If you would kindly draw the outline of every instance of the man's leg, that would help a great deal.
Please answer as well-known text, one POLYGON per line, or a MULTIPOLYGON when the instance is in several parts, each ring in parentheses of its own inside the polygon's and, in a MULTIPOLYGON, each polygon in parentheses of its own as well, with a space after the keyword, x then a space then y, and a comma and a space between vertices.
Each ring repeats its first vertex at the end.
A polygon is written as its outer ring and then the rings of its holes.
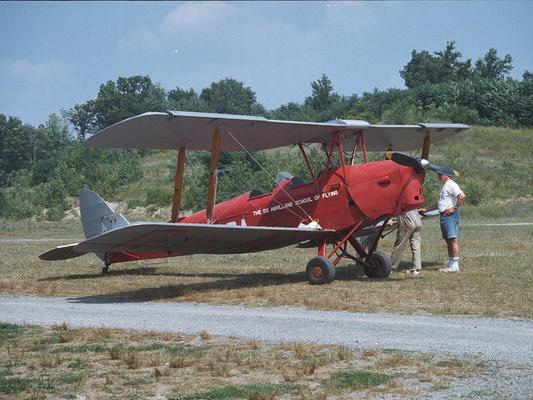
POLYGON ((420 228, 416 228, 412 233, 410 237, 410 243, 412 254, 412 269, 417 270, 421 270, 421 232, 420 228))
POLYGON ((406 245, 409 239, 410 232, 408 228, 404 225, 400 223, 400 225, 398 228, 396 239, 393 250, 391 254, 391 259, 392 268, 395 272, 398 270, 402 255, 406 245))
POLYGON ((451 239, 446 239, 447 246, 448 248, 448 252, 449 258, 459 257, 459 246, 457 238, 449 238, 451 239))

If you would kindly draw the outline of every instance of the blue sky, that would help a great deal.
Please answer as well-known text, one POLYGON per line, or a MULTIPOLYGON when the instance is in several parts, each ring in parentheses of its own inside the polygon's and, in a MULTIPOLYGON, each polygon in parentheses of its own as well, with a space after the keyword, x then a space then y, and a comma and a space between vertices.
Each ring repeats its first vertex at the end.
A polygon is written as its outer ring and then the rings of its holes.
POLYGON ((337 92, 348 95, 378 88, 404 87, 398 72, 409 59, 412 49, 437 51, 443 49, 447 40, 455 40, 464 57, 477 59, 493 46, 501 56, 508 53, 514 58, 512 77, 519 78, 525 70, 533 70, 533 2, 507 2, 230 2, 0 2, 0 113, 17 116, 35 125, 46 121, 48 115, 95 97, 100 84, 120 76, 149 75, 168 90, 178 87, 199 91, 214 81, 229 77, 241 80, 255 91, 259 102, 271 109, 290 101, 301 102, 310 94, 310 83, 324 73, 329 76, 337 92))

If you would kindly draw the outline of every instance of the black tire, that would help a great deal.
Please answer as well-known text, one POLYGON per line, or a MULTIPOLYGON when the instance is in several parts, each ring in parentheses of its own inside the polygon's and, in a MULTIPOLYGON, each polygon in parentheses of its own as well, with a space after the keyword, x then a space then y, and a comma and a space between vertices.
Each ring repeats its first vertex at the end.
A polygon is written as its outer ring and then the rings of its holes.
POLYGON ((310 284, 317 285, 327 284, 331 282, 335 279, 335 269, 331 261, 327 257, 321 256, 317 256, 310 260, 306 268, 306 273, 310 284))
POLYGON ((392 268, 390 258, 387 254, 377 251, 370 256, 366 261, 371 266, 365 266, 365 273, 368 278, 377 279, 386 279, 391 274, 392 268))

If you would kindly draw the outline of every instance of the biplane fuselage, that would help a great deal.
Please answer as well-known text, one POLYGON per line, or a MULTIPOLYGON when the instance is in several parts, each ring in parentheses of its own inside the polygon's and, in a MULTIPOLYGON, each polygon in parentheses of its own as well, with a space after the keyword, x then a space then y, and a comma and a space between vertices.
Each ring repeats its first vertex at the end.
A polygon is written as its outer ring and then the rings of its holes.
MULTIPOLYGON (((263 194, 258 191, 251 191, 215 205, 212 223, 248 226, 263 226, 296 227, 301 223, 309 224, 309 216, 323 228, 342 232, 367 219, 368 223, 386 215, 397 215, 404 211, 420 207, 424 202, 422 185, 423 181, 422 175, 411 168, 401 166, 391 161, 379 161, 330 169, 318 176, 316 181, 304 182, 299 178, 286 178, 271 193, 263 194)), ((206 210, 202 210, 180 219, 180 223, 207 223, 206 210)))

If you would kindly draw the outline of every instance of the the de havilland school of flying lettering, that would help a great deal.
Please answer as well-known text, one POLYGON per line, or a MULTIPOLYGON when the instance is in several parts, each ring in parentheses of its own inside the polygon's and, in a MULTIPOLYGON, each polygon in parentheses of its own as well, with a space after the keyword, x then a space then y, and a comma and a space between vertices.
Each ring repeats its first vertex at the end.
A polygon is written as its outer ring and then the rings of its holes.
POLYGON ((394 216, 419 207, 424 203, 423 184, 426 170, 454 174, 450 168, 428 162, 430 144, 467 130, 468 125, 424 123, 409 125, 374 125, 358 120, 336 120, 320 123, 268 120, 262 117, 170 111, 165 113, 150 112, 124 120, 104 129, 86 141, 85 146, 99 148, 178 149, 174 195, 170 222, 130 222, 120 214, 115 213, 99 195, 87 188, 80 191, 80 213, 86 239, 81 242, 57 247, 41 255, 43 260, 63 260, 94 252, 104 262, 103 273, 107 273, 111 264, 130 261, 197 254, 227 254, 259 252, 294 245, 317 250, 307 265, 306 274, 311 284, 327 284, 335 279, 335 266, 345 257, 362 265, 368 278, 387 278, 391 271, 390 258, 377 250, 379 241, 387 231, 396 228, 386 222, 394 216), (220 151, 238 151, 251 152, 293 145, 298 145, 309 172, 308 180, 286 174, 279 175, 277 186, 268 194, 255 189, 215 205, 218 163, 220 151), (207 208, 185 217, 179 217, 186 154, 186 150, 209 150, 211 154, 207 200, 207 208), (304 145, 320 145, 327 159, 320 172, 313 170, 304 145), (385 152, 385 160, 368 162, 367 151, 385 152), (397 151, 421 150, 421 158, 416 158, 397 151))

